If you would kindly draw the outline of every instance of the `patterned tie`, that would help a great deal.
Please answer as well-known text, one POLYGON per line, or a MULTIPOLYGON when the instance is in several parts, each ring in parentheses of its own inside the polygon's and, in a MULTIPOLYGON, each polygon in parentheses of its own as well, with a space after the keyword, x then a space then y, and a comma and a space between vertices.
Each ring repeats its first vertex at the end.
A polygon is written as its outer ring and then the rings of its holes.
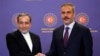
POLYGON ((66 47, 68 42, 68 31, 69 27, 65 27, 67 28, 64 30, 66 30, 64 36, 64 47, 66 47))

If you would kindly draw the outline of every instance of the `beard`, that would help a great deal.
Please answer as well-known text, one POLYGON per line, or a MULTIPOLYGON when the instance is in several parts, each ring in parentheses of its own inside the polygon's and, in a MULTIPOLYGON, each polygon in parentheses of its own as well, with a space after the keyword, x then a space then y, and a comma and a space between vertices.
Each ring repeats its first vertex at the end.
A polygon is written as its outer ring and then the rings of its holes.
POLYGON ((20 29, 21 32, 25 34, 26 33, 30 31, 28 30, 22 30, 20 29))

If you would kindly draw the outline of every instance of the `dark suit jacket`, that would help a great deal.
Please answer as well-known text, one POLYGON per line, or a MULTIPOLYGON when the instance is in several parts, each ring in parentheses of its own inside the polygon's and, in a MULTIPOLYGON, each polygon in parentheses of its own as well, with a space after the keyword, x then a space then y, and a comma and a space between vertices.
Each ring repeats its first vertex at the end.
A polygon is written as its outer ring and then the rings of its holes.
POLYGON ((78 24, 79 23, 75 23, 75 25, 74 25, 70 36, 69 37, 68 43, 66 48, 64 48, 63 33, 64 29, 64 25, 54 30, 53 35, 53 37, 50 50, 46 55, 49 56, 92 56, 92 37, 89 29, 83 26, 78 24))
POLYGON ((33 45, 33 48, 32 53, 30 50, 24 38, 18 29, 17 31, 10 33, 7 34, 6 39, 8 50, 9 50, 10 56, 33 56, 39 52, 41 52, 41 46, 39 36, 34 34, 30 32, 29 31, 33 45))

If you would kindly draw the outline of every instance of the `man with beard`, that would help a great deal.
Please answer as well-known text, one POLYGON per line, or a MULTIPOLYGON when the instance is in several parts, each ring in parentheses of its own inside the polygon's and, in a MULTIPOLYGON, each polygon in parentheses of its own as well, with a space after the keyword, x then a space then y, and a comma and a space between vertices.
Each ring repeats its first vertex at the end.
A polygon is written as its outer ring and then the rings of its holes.
POLYGON ((17 28, 19 28, 15 31, 11 33, 8 33, 6 37, 7 46, 9 51, 10 56, 33 56, 37 54, 39 52, 41 52, 41 47, 40 40, 39 36, 29 31, 31 26, 31 22, 32 20, 30 15, 26 13, 20 13, 17 17, 17 28))
MULTIPOLYGON (((75 14, 75 10, 74 5, 70 3, 65 3, 67 4, 63 4, 61 7, 61 16, 64 23, 65 24, 59 27, 53 31, 53 36, 51 46, 49 52, 45 55, 48 56, 92 56, 92 45, 93 45, 92 41, 92 37, 90 31, 87 27, 81 25, 76 22, 75 22, 74 18, 75 14)), ((40 56, 44 55, 40 53, 36 54, 39 56, 40 54, 40 56)))

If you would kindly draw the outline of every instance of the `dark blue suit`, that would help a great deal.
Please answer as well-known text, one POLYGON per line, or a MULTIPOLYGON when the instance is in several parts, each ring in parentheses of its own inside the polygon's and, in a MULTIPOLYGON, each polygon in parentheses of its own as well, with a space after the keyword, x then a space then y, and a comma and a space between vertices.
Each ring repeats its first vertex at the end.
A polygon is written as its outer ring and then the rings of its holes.
POLYGON ((89 29, 77 23, 75 23, 73 27, 72 31, 69 37, 69 40, 67 41, 69 41, 66 48, 64 48, 63 33, 64 29, 64 25, 63 25, 60 27, 54 30, 53 35, 53 37, 50 50, 49 51, 46 55, 49 56, 92 56, 92 37, 89 29))

